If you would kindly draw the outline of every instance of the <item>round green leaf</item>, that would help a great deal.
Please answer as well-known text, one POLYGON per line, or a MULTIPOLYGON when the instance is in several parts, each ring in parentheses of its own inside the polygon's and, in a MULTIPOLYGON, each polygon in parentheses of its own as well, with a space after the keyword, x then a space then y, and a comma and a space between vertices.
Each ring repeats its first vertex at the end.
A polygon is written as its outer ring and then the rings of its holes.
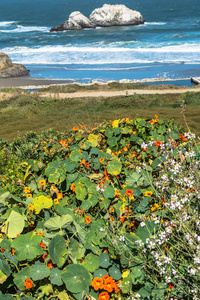
POLYGON ((106 198, 114 198, 115 192, 114 188, 111 186, 110 186, 106 188, 105 189, 103 193, 103 196, 106 198))
POLYGON ((100 266, 100 267, 105 268, 107 268, 112 264, 110 256, 108 253, 103 253, 99 256, 100 266))
POLYGON ((42 254, 43 250, 39 245, 42 239, 43 238, 39 235, 37 235, 33 232, 29 232, 29 233, 22 235, 21 235, 14 240, 13 239, 12 246, 16 251, 16 258, 20 261, 27 260, 31 260, 42 254))
POLYGON ((71 215, 65 214, 67 215, 62 215, 61 217, 59 216, 49 218, 44 224, 44 228, 45 226, 49 231, 56 230, 67 227, 72 221, 73 219, 71 215))
POLYGON ((42 263, 37 263, 31 266, 31 268, 30 275, 33 280, 33 281, 40 280, 49 276, 50 274, 50 270, 47 266, 42 263))
POLYGON ((61 267, 63 264, 65 260, 63 256, 66 252, 66 245, 64 237, 60 236, 61 235, 56 235, 51 241, 49 245, 49 254, 53 263, 58 265, 58 267, 61 267))
POLYGON ((97 268, 98 270, 99 264, 99 257, 91 253, 87 255, 85 261, 83 265, 88 271, 93 273, 97 268))
POLYGON ((73 265, 68 265, 66 269, 62 274, 61 277, 65 284, 67 289, 71 292, 74 293, 79 293, 85 290, 90 285, 91 281, 90 275, 88 271, 81 265, 77 264, 71 264, 73 265))
POLYGON ((112 278, 113 277, 114 280, 118 280, 121 279, 122 275, 122 274, 119 268, 115 265, 114 265, 110 267, 109 270, 109 274, 112 278))
POLYGON ((93 275, 94 279, 96 277, 103 278, 104 275, 105 277, 108 273, 108 271, 104 269, 98 268, 100 269, 95 270, 94 274, 93 275))
POLYGON ((107 141, 108 145, 112 148, 117 145, 117 138, 115 137, 109 137, 107 141))
POLYGON ((131 277, 127 277, 125 278, 124 278, 121 285, 121 289, 124 294, 128 294, 132 288, 132 279, 131 277))
POLYGON ((25 290, 25 286, 24 286, 26 279, 30 279, 30 272, 31 268, 30 267, 26 267, 24 268, 20 271, 14 274, 14 280, 13 280, 18 289, 22 291, 25 290))
POLYGON ((122 166, 122 163, 121 162, 115 155, 110 162, 108 164, 107 168, 107 172, 112 175, 116 175, 120 174, 122 166))
POLYGON ((0 230, 5 233, 6 233, 9 238, 14 238, 23 231, 25 223, 24 221, 24 217, 19 213, 13 210, 12 210, 9 216, 2 229, 0 230))
POLYGON ((50 275, 50 279, 51 283, 55 285, 60 286, 64 283, 63 282, 61 278, 61 275, 62 271, 57 268, 53 268, 52 270, 51 268, 50 275))
POLYGON ((83 153, 79 152, 79 150, 75 150, 71 152, 70 158, 72 161, 79 162, 82 158, 82 154, 83 153))
POLYGON ((81 182, 78 182, 76 186, 75 185, 75 190, 77 199, 83 201, 86 197, 88 193, 87 189, 85 184, 81 182))

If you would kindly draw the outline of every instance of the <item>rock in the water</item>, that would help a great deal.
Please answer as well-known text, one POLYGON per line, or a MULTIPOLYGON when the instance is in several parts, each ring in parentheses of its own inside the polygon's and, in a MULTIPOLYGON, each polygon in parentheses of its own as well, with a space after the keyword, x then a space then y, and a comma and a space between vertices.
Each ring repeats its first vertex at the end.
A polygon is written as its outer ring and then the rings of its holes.
POLYGON ((50 31, 76 30, 80 30, 86 28, 95 28, 96 26, 105 27, 116 26, 137 25, 142 24, 145 22, 140 12, 128 8, 124 5, 111 5, 105 4, 103 7, 95 9, 90 15, 90 17, 88 18, 78 11, 73 12, 65 22, 59 26, 54 26, 50 31))
POLYGON ((86 28, 95 28, 95 25, 86 17, 81 13, 79 11, 75 11, 71 13, 68 19, 64 23, 59 26, 56 26, 51 29, 51 31, 55 31, 72 30, 80 30, 86 28))
POLYGON ((29 71, 21 64, 16 64, 12 63, 12 61, 5 53, 1 52, 0 53, 0 78, 13 77, 18 77, 27 76, 29 75, 29 71))
POLYGON ((124 5, 112 5, 104 4, 103 7, 95 9, 91 14, 89 18, 94 23, 98 26, 104 27, 117 26, 134 25, 143 24, 144 20, 142 16, 139 11, 132 10, 128 8, 124 5))

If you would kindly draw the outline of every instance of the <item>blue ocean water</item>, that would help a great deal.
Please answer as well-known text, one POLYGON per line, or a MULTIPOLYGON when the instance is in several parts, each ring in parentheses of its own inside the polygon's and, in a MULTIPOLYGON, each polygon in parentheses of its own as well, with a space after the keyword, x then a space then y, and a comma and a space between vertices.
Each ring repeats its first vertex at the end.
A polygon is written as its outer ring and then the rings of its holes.
POLYGON ((23 63, 30 71, 30 77, 59 78, 65 78, 80 79, 85 82, 94 79, 136 79, 160 77, 165 78, 185 78, 195 76, 200 76, 200 25, 199 0, 170 0, 166 1, 154 0, 122 0, 118 2, 114 0, 99 0, 95 1, 89 0, 82 1, 78 0, 57 0, 53 1, 45 0, 0 0, 0 51, 7 53, 14 62, 23 63), (50 32, 50 28, 64 22, 72 11, 80 10, 84 15, 89 16, 93 9, 100 7, 105 3, 112 4, 123 4, 132 9, 138 10, 146 21, 144 25, 121 27, 100 28, 78 31, 50 32))

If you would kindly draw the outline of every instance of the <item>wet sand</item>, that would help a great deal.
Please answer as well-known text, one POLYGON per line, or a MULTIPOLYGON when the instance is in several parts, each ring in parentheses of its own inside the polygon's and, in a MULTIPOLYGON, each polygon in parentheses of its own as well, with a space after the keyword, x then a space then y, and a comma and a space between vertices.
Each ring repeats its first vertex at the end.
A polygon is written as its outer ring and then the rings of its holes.
POLYGON ((76 80, 70 79, 47 79, 39 78, 23 77, 19 77, 17 78, 0 78, 0 88, 13 87, 18 87, 26 89, 31 89, 42 88, 50 85, 61 84, 66 84, 76 82, 76 80))
MULTIPOLYGON (((49 79, 43 78, 23 77, 20 77, 16 78, 0 78, 0 88, 16 87, 30 90, 35 89, 39 89, 47 87, 53 85, 67 84, 72 83, 76 83, 82 85, 90 85, 96 83, 101 84, 105 84, 111 82, 113 82, 108 80, 103 82, 97 80, 93 80, 87 83, 79 83, 79 80, 69 79, 49 79)), ((154 83, 165 82, 169 84, 173 84, 177 81, 190 80, 190 78, 176 79, 177 80, 172 79, 156 78, 145 78, 141 80, 130 80, 124 79, 117 81, 120 83, 154 83)))

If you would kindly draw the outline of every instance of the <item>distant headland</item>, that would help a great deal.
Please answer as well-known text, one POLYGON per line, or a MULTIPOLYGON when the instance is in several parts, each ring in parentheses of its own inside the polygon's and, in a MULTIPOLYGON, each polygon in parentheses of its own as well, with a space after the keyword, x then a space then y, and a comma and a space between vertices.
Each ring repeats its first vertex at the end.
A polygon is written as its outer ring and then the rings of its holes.
POLYGON ((105 27, 118 26, 124 26, 144 24, 145 21, 142 16, 140 12, 128 8, 124 5, 114 5, 104 4, 103 7, 94 9, 89 17, 84 16, 81 12, 77 11, 72 12, 67 20, 59 26, 55 26, 50 30, 51 32, 55 31, 74 30, 81 30, 87 28, 105 27))

